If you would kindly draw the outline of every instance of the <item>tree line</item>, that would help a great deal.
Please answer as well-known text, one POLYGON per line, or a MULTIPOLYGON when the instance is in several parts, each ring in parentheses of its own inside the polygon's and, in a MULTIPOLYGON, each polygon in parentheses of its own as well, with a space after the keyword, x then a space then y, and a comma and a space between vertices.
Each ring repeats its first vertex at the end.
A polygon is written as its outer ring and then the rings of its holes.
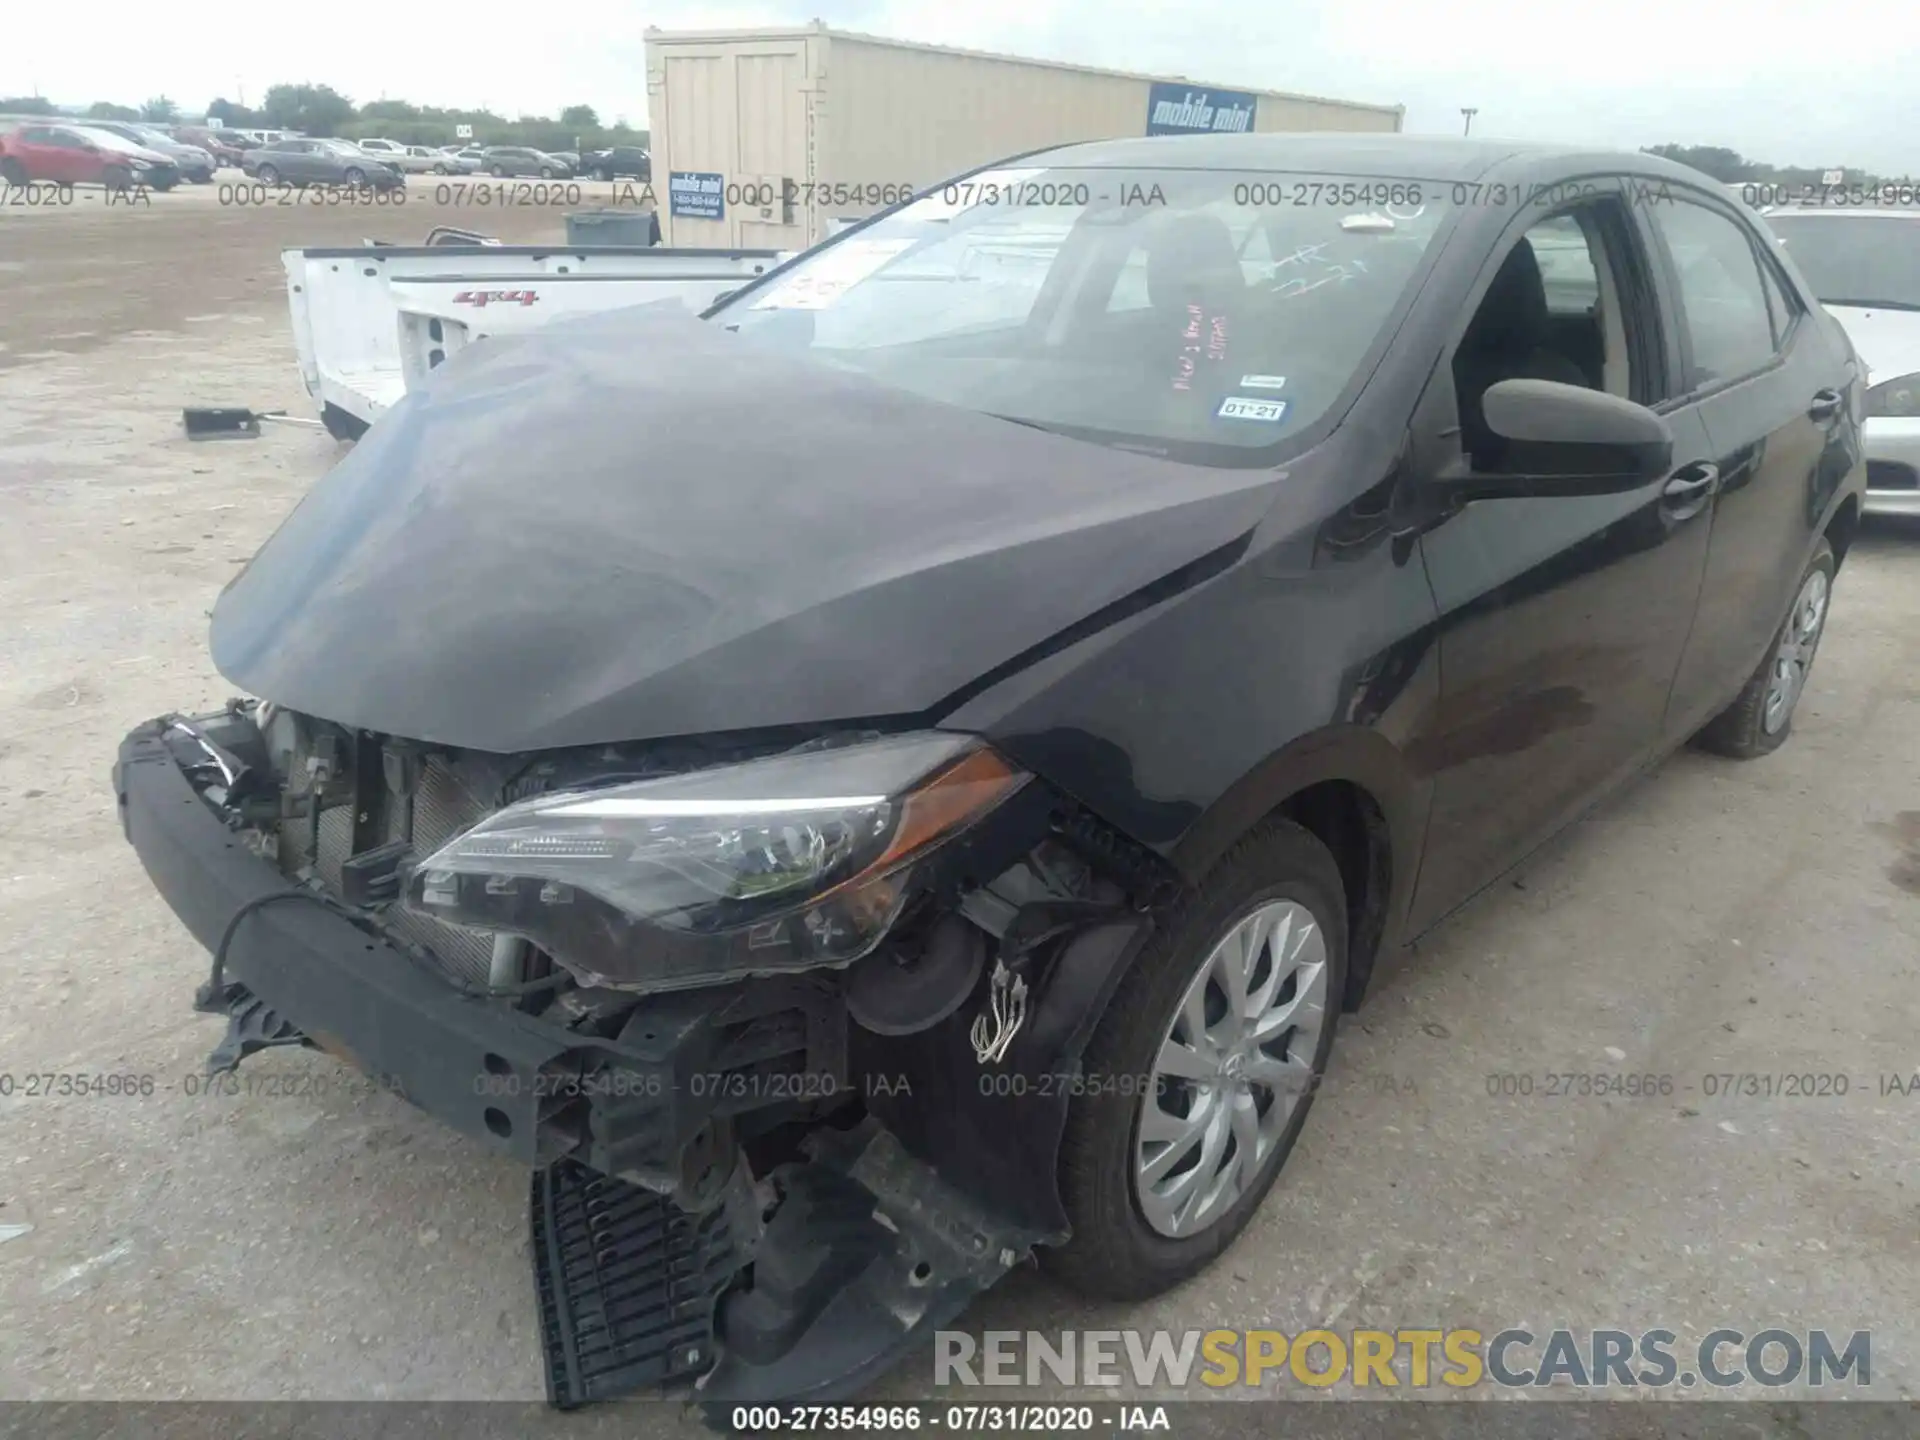
MULTIPOLYGON (((620 123, 603 124, 592 105, 566 106, 556 117, 524 115, 512 119, 490 111, 418 106, 402 100, 377 100, 358 106, 328 85, 282 84, 269 87, 258 106, 247 107, 219 96, 207 105, 204 114, 230 128, 295 130, 310 136, 351 139, 386 138, 400 143, 439 146, 457 142, 457 126, 469 125, 474 145, 521 145, 545 150, 596 149, 617 145, 646 147, 650 132, 620 123)), ((157 96, 136 107, 100 100, 84 113, 90 119, 173 123, 187 117, 169 97, 157 96)), ((37 97, 0 97, 0 114, 58 114, 51 101, 37 97)))
MULTIPOLYGON (((469 125, 475 145, 522 145, 544 150, 595 149, 616 145, 647 146, 650 132, 620 124, 604 125, 591 105, 568 106, 554 118, 524 115, 512 120, 487 110, 459 110, 417 105, 401 100, 377 100, 358 106, 328 85, 284 84, 269 88, 258 107, 246 107, 219 97, 208 105, 205 114, 229 127, 287 129, 318 137, 385 138, 401 143, 439 146, 455 142, 457 125, 469 125)), ((1644 148, 1646 152, 1687 165, 1724 184, 1774 184, 1796 189, 1819 187, 1828 171, 1840 169, 1849 188, 1911 182, 1912 176, 1878 175, 1862 167, 1782 165, 1749 159, 1729 148, 1668 143, 1644 148)), ((180 118, 179 108, 166 96, 157 96, 136 107, 98 101, 86 112, 87 118, 170 123, 180 118)), ((57 114, 50 101, 37 97, 0 97, 0 114, 57 114)))
POLYGON ((1911 183, 1911 176, 1878 175, 1862 167, 1848 166, 1802 166, 1780 165, 1749 159, 1729 148, 1713 146, 1692 146, 1669 143, 1644 148, 1645 152, 1689 166, 1726 185, 1753 184, 1777 185, 1798 191, 1820 188, 1828 171, 1839 170, 1844 174, 1842 185, 1849 189, 1874 187, 1888 183, 1911 183))

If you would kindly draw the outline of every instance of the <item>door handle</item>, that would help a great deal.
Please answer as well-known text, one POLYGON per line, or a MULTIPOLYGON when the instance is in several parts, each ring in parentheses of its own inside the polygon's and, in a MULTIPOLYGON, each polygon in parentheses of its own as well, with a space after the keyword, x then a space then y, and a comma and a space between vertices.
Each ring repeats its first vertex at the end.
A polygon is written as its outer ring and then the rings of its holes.
POLYGON ((1685 502, 1705 498, 1717 483, 1720 475, 1718 466, 1708 463, 1697 463, 1682 468, 1670 478, 1663 490, 1663 497, 1671 501, 1685 502))
POLYGON ((1809 418, 1818 421, 1828 420, 1838 414, 1846 399, 1837 389, 1825 388, 1815 393, 1808 407, 1807 414, 1809 418))

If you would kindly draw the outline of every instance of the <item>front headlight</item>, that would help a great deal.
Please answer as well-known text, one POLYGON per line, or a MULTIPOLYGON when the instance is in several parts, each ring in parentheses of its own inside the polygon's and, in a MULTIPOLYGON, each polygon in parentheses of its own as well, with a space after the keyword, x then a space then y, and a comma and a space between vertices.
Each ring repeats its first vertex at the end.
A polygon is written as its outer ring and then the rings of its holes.
POLYGON ((876 946, 902 912, 918 861, 998 805, 1030 778, 969 737, 924 733, 798 752, 669 777, 546 794, 505 807, 426 858, 409 877, 408 906, 448 923, 524 936, 585 983, 668 989, 857 960, 876 946))
POLYGON ((1920 371, 1891 378, 1868 389, 1866 397, 1866 412, 1869 417, 1892 417, 1909 418, 1920 417, 1920 371))

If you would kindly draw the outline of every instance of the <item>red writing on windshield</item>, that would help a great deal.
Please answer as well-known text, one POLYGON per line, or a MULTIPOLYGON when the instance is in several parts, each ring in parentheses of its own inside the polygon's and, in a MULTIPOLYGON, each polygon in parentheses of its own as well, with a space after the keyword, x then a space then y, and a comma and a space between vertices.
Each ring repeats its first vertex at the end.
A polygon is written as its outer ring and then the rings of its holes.
POLYGON ((1187 322, 1181 333, 1182 348, 1177 361, 1172 387, 1178 391, 1190 391, 1201 364, 1219 362, 1225 358, 1228 346, 1227 320, 1224 315, 1208 315, 1200 305, 1190 303, 1187 307, 1187 322))

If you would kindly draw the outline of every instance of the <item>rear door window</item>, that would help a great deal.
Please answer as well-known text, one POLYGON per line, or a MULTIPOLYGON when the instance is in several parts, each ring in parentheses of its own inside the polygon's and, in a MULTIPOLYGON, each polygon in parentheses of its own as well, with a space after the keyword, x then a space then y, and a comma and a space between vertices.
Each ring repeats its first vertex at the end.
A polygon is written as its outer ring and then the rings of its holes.
POLYGON ((1668 248, 1676 275, 1683 325, 1691 347, 1691 369, 1685 388, 1690 391, 1746 377, 1769 365, 1776 353, 1774 322, 1756 254, 1745 228, 1731 218, 1700 204, 1678 200, 1650 207, 1654 224, 1668 248))

